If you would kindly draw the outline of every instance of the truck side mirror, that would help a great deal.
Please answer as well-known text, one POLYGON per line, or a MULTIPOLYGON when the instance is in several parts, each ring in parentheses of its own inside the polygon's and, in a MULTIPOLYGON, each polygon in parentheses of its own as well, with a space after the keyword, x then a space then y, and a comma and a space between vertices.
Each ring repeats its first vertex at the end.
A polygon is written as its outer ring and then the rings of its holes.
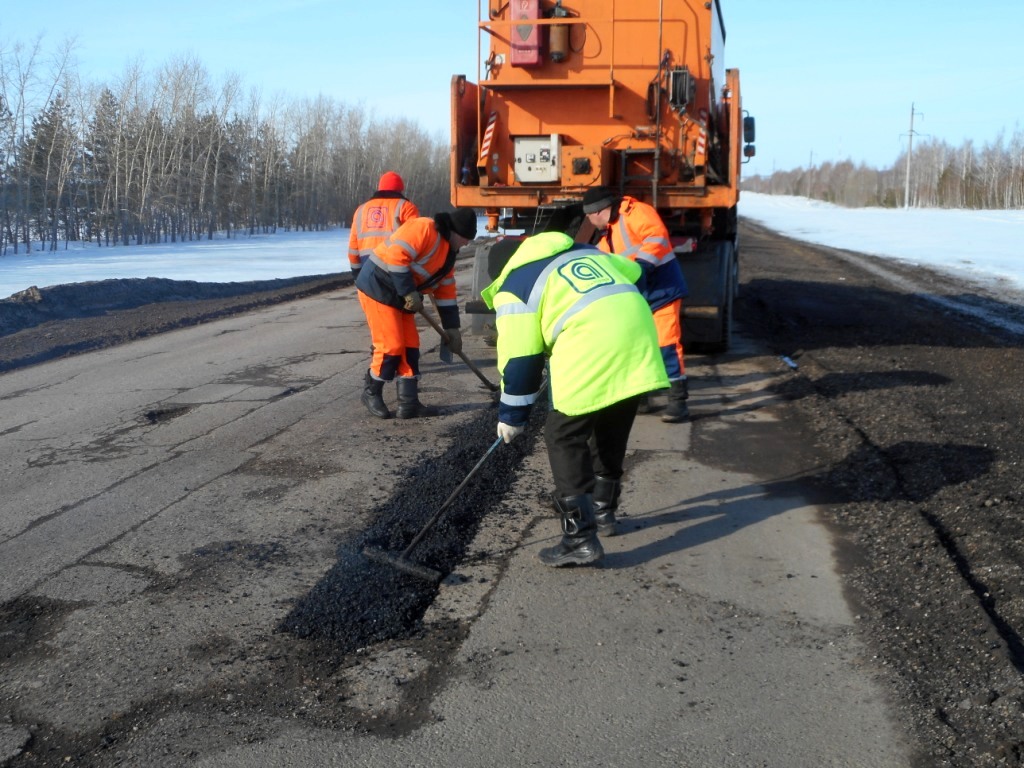
POLYGON ((745 143, 753 143, 755 140, 755 117, 747 115, 743 119, 743 138, 745 143))

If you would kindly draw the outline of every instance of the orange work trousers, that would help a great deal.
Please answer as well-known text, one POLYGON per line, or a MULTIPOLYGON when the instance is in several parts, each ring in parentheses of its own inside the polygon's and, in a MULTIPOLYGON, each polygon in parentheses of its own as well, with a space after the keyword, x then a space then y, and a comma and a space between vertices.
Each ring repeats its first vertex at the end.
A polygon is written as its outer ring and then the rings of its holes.
POLYGON ((680 380, 686 376, 685 367, 681 320, 682 299, 678 299, 661 307, 653 312, 654 321, 657 329, 658 341, 668 377, 670 381, 680 380))
POLYGON ((369 326, 373 349, 370 372, 374 378, 385 381, 392 381, 397 377, 419 377, 420 338, 416 323, 415 315, 376 301, 360 291, 356 291, 369 326))

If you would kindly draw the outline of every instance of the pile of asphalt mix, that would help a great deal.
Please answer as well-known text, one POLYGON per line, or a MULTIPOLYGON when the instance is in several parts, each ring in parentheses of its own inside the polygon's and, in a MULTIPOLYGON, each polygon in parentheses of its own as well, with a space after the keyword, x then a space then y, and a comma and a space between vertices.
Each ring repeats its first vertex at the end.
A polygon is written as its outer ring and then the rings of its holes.
MULTIPOLYGON (((405 473, 393 496, 374 510, 374 523, 369 529, 339 547, 335 566, 296 604, 278 628, 299 637, 327 640, 338 650, 345 653, 381 641, 409 636, 420 626, 423 615, 437 594, 438 584, 366 556, 364 550, 370 546, 399 556, 495 442, 496 411, 490 408, 482 416, 456 428, 450 436, 450 447, 443 455, 425 456, 405 473)), ((499 444, 408 557, 411 561, 446 575, 452 572, 463 557, 484 516, 495 508, 515 481, 517 469, 531 449, 543 408, 535 409, 534 423, 523 437, 511 444, 499 444)))

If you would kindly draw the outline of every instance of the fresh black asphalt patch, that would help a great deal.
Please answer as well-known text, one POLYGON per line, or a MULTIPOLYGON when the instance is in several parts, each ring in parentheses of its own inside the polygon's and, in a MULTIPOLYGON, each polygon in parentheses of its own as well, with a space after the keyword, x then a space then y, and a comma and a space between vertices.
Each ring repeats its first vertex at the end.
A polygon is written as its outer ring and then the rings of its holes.
MULTIPOLYGON (((338 547, 337 562, 281 622, 279 629, 301 638, 328 640, 338 652, 349 652, 377 642, 409 636, 420 626, 424 614, 437 594, 438 585, 367 557, 363 550, 370 545, 399 555, 483 456, 495 439, 496 412, 492 407, 481 416, 459 426, 449 434, 451 447, 442 455, 426 455, 408 469, 393 496, 375 510, 372 527, 338 547)), ((485 514, 491 514, 514 482, 518 468, 531 449, 537 431, 535 424, 522 438, 509 445, 499 445, 412 552, 408 559, 447 575, 460 563, 485 514)), ((535 413, 534 423, 543 415, 535 413)))

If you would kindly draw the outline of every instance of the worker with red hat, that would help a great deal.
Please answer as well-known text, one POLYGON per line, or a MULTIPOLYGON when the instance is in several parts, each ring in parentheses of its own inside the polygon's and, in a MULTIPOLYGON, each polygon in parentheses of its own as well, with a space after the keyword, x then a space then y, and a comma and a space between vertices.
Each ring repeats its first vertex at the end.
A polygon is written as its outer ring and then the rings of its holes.
POLYGON ((418 399, 419 360, 420 346, 415 314, 423 310, 423 295, 433 295, 451 351, 458 354, 462 347, 454 270, 455 259, 460 249, 476 237, 477 215, 472 208, 465 207, 437 214, 432 218, 418 217, 405 222, 373 250, 356 279, 359 300, 368 321, 373 347, 371 363, 365 377, 362 401, 372 415, 386 419, 392 415, 383 398, 383 385, 397 378, 398 406, 395 416, 402 419, 434 415, 435 409, 425 407, 418 399))
POLYGON ((604 186, 586 190, 582 200, 583 213, 599 235, 597 245, 603 251, 622 255, 638 263, 643 268, 646 286, 642 292, 652 311, 658 332, 658 338, 670 385, 667 406, 661 417, 662 421, 672 423, 688 419, 688 381, 686 376, 681 322, 682 300, 689 294, 686 281, 672 247, 667 229, 655 208, 630 196, 623 196, 604 186))
POLYGON ((403 223, 420 215, 416 205, 404 197, 404 181, 398 173, 388 170, 380 178, 377 188, 372 197, 357 208, 353 217, 349 241, 348 257, 352 276, 356 277, 372 251, 403 223))

